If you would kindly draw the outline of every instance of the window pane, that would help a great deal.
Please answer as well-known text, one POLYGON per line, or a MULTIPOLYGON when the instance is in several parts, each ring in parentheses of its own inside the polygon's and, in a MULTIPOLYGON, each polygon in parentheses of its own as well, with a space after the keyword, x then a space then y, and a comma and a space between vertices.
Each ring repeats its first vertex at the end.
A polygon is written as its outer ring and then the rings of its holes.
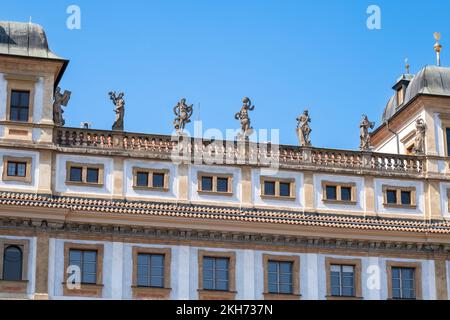
POLYGON ((96 274, 94 274, 82 273, 82 282, 84 283, 91 284, 95 284, 96 282, 96 274))
POLYGON ((164 174, 162 173, 153 173, 153 185, 151 185, 155 188, 164 188, 164 174))
POLYGON ((278 284, 278 274, 276 273, 269 272, 268 275, 268 280, 269 284, 272 283, 276 285, 278 284))
POLYGON ((71 167, 70 170, 70 181, 75 182, 82 182, 82 168, 78 167, 71 167))
POLYGON ((354 296, 354 291, 353 287, 343 287, 342 294, 343 296, 350 297, 354 296))
POLYGON ((351 201, 351 188, 349 187, 341 187, 341 200, 344 201, 351 201))
POLYGON ((265 183, 264 181, 264 195, 273 196, 275 196, 275 182, 270 182, 266 181, 265 183))
POLYGON ((216 283, 216 287, 215 289, 217 290, 228 291, 228 281, 217 281, 216 283))
POLYGON ((8 162, 7 165, 7 175, 10 176, 16 176, 16 170, 17 164, 14 162, 8 162))
POLYGON ((280 196, 289 197, 290 195, 290 183, 280 183, 280 196))
POLYGON ((26 175, 26 163, 17 163, 17 176, 20 177, 25 177, 26 175))
POLYGON ((388 190, 386 191, 387 203, 390 204, 395 204, 397 203, 397 199, 396 190, 388 190))
POLYGON ((28 109, 21 108, 18 110, 19 114, 19 118, 18 120, 23 122, 27 122, 28 120, 28 109))
POLYGON ((447 156, 450 156, 450 128, 448 128, 446 129, 447 143, 447 156))
POLYGON ((293 293, 292 289, 292 285, 288 284, 280 284, 280 293, 287 294, 291 294, 293 293))
POLYGON ((208 280, 204 279, 203 282, 203 288, 207 290, 214 290, 213 280, 208 280))
POLYGON ((268 287, 269 293, 278 293, 278 288, 276 283, 270 283, 269 281, 268 287))
POLYGON ((136 179, 137 179, 136 184, 136 186, 143 187, 147 187, 148 185, 148 173, 146 172, 137 172, 136 179))
POLYGON ((83 266, 83 273, 93 273, 93 275, 96 271, 96 264, 94 263, 84 263, 83 266))
POLYGON ((213 259, 208 257, 204 257, 203 262, 203 268, 206 269, 212 269, 213 267, 213 259))
POLYGON ((223 269, 228 270, 228 266, 229 260, 228 258, 217 258, 216 261, 216 268, 219 269, 223 269))
POLYGON ((401 203, 404 205, 410 205, 411 203, 411 192, 409 191, 402 191, 401 194, 401 203))
POLYGON ((268 270, 269 274, 271 272, 277 272, 277 263, 273 261, 269 261, 268 264, 268 270))
POLYGON ((74 262, 76 261, 81 262, 81 251, 77 250, 70 250, 69 253, 69 259, 70 263, 74 262))
POLYGON ((337 186, 326 186, 326 199, 329 200, 337 200, 336 187, 337 186))
POLYGON ((12 91, 11 94, 11 106, 19 106, 20 104, 20 93, 17 91, 12 91))
POLYGON ((164 287, 164 285, 163 278, 161 277, 152 277, 150 282, 150 286, 153 287, 162 287, 160 288, 164 287))
POLYGON ((228 192, 228 178, 217 178, 217 191, 220 192, 228 192))
POLYGON ((216 269, 216 279, 219 280, 228 280, 228 271, 226 270, 222 270, 218 269, 217 271, 216 269))
POLYGON ((87 182, 90 183, 99 183, 99 169, 95 168, 88 168, 87 171, 87 182))
POLYGON ((18 281, 22 280, 22 264, 23 256, 22 251, 19 247, 15 246, 9 246, 4 250, 3 265, 3 280, 18 281))
POLYGON ((211 177, 202 177, 201 180, 202 186, 202 190, 205 191, 212 191, 212 184, 213 178, 211 177))
POLYGON ((160 254, 152 254, 151 257, 151 261, 152 267, 158 267, 163 268, 164 266, 164 255, 160 254))
POLYGON ((138 266, 141 265, 149 265, 150 261, 150 255, 148 254, 138 254, 137 258, 137 262, 138 266))
POLYGON ((96 262, 97 251, 85 251, 83 254, 83 258, 85 262, 96 262))
POLYGON ((28 121, 29 103, 29 94, 31 93, 24 91, 12 91, 11 94, 10 116, 10 120, 17 121, 24 121, 24 122, 28 121))

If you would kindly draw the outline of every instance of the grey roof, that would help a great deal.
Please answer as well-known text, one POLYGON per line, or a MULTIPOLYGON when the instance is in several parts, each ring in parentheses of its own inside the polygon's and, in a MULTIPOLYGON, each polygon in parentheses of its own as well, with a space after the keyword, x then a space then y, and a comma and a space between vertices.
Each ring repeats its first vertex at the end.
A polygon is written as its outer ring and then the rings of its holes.
POLYGON ((419 94, 438 95, 450 96, 450 68, 435 66, 431 65, 425 67, 417 73, 409 84, 406 91, 404 99, 404 103, 400 106, 397 105, 397 100, 395 94, 390 98, 385 108, 382 119, 383 122, 389 119, 398 111, 410 101, 419 94))
POLYGON ((21 56, 54 59, 62 60, 62 58, 53 53, 49 48, 46 35, 44 29, 39 25, 32 23, 10 22, 4 21, 0 21, 0 54, 4 54, 21 56))

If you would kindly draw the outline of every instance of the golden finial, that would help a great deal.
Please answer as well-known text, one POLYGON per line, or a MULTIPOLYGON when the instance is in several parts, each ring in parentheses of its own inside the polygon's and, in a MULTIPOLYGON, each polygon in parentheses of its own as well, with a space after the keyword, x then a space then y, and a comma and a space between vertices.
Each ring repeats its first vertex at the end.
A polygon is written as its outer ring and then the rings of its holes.
POLYGON ((434 44, 434 49, 436 53, 437 59, 437 65, 440 66, 441 64, 440 58, 440 54, 442 47, 443 46, 439 43, 440 37, 441 39, 441 34, 439 32, 435 32, 434 34, 434 38, 436 41, 435 46, 434 44))
POLYGON ((405 64, 406 74, 410 74, 410 66, 408 62, 408 58, 405 59, 405 64))

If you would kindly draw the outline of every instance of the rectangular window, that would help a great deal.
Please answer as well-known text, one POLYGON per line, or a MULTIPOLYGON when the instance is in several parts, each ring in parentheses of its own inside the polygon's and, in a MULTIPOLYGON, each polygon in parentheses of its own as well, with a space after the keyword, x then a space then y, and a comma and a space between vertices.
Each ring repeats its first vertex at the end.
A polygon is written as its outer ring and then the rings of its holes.
POLYGON ((151 254, 139 253, 137 256, 137 286, 144 287, 153 287, 164 288, 164 278, 165 256, 162 254, 151 254))
POLYGON ((136 177, 136 186, 141 187, 148 187, 148 182, 149 182, 148 178, 149 174, 148 172, 137 172, 136 177))
POLYGON ((280 200, 295 200, 295 179, 289 178, 284 178, 262 177, 261 175, 260 179, 261 193, 261 197, 264 198, 280 200))
POLYGON ((25 177, 26 175, 26 169, 27 163, 25 162, 20 162, 8 161, 7 164, 7 175, 10 177, 25 177))
POLYGON ((334 296, 351 297, 355 296, 355 267, 350 265, 331 265, 330 268, 331 295, 334 296))
POLYGON ((446 133, 447 149, 447 156, 450 156, 450 128, 446 128, 446 133))
POLYGON ((392 267, 392 298, 397 299, 416 299, 415 268, 401 267, 392 267))
POLYGON ((3 156, 3 181, 16 181, 20 182, 31 183, 32 179, 31 164, 32 166, 32 158, 22 158, 7 156, 3 156))
POLYGON ((293 294, 293 262, 287 261, 274 261, 268 260, 268 292, 271 294, 293 294))
POLYGON ((214 178, 210 177, 203 176, 201 180, 201 190, 204 191, 213 191, 213 179, 214 178))
POLYGON ((233 175, 231 174, 224 174, 208 173, 198 172, 197 176, 198 182, 198 194, 209 194, 216 195, 233 196, 233 185, 232 187, 233 175))
POLYGON ((337 203, 341 202, 341 203, 354 205, 357 203, 356 188, 356 183, 346 183, 327 181, 322 181, 322 185, 323 201, 326 202, 337 203))
POLYGON ((29 91, 22 91, 12 90, 11 93, 10 116, 10 120, 13 121, 28 122, 29 120, 30 93, 29 91))
POLYGON ((66 162, 66 184, 77 184, 91 186, 96 186, 100 187, 103 185, 104 165, 102 164, 82 164, 78 163, 66 162))
POLYGON ((81 279, 81 284, 97 284, 97 251, 88 250, 84 250, 70 249, 69 252, 69 266, 75 266, 79 267, 81 274, 80 273, 81 279))
POLYGON ((326 186, 326 199, 329 200, 337 200, 337 187, 335 186, 326 186))
POLYGON ((133 167, 133 188, 140 189, 144 189, 164 192, 169 191, 169 170, 165 169, 161 169, 141 168, 133 167))
POLYGON ((413 187, 403 187, 387 186, 383 185, 384 201, 384 206, 391 207, 410 207, 414 208, 416 205, 416 189, 413 187))
POLYGON ((204 256, 203 259, 203 289, 206 290, 229 291, 229 271, 230 259, 228 258, 212 257, 204 256))

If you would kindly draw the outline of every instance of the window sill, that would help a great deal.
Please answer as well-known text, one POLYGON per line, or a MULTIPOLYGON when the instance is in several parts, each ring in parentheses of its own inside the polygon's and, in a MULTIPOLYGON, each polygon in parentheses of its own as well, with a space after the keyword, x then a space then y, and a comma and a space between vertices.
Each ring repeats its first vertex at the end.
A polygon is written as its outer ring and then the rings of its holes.
POLYGON ((338 200, 333 200, 323 199, 323 203, 330 204, 348 205, 352 205, 355 206, 357 205, 357 201, 338 200))
POLYGON ((347 296, 335 296, 327 295, 326 298, 328 300, 363 300, 363 297, 347 296))
POLYGON ((27 291, 29 281, 27 280, 10 281, 8 280, 0 280, 0 292, 9 293, 26 293, 27 291))
POLYGON ((133 186, 133 189, 138 190, 150 191, 163 192, 169 192, 169 188, 152 187, 140 186, 133 186))
POLYGON ((233 195, 233 193, 231 192, 224 192, 206 191, 199 190, 197 191, 199 195, 219 196, 225 196, 232 197, 233 195))
POLYGON ((103 285, 93 284, 80 284, 80 288, 78 289, 71 289, 67 288, 67 283, 64 282, 62 285, 63 285, 63 292, 64 296, 72 296, 91 297, 95 297, 99 298, 102 297, 103 285))
POLYGON ((386 208, 393 208, 404 209, 413 210, 417 208, 417 206, 415 205, 409 205, 395 204, 391 204, 385 203, 382 205, 386 208))
POLYGON ((29 177, 20 177, 8 176, 4 176, 2 180, 4 181, 13 182, 18 182, 22 183, 31 184, 31 176, 29 177))
POLYGON ((136 299, 148 299, 157 300, 170 299, 170 295, 172 290, 171 288, 149 287, 132 286, 132 290, 133 298, 136 299))
POLYGON ((268 293, 264 293, 264 299, 267 300, 299 300, 301 299, 301 295, 299 294, 282 294, 268 293))
POLYGON ((276 196, 264 195, 260 195, 261 199, 269 200, 273 200, 290 201, 295 201, 296 199, 296 197, 292 197, 276 196))
POLYGON ((66 181, 65 184, 69 186, 79 186, 92 187, 101 188, 105 185, 104 184, 94 183, 82 182, 66 181))
POLYGON ((236 296, 236 292, 234 291, 224 291, 208 290, 200 289, 198 290, 199 296, 199 300, 235 300, 236 296))

